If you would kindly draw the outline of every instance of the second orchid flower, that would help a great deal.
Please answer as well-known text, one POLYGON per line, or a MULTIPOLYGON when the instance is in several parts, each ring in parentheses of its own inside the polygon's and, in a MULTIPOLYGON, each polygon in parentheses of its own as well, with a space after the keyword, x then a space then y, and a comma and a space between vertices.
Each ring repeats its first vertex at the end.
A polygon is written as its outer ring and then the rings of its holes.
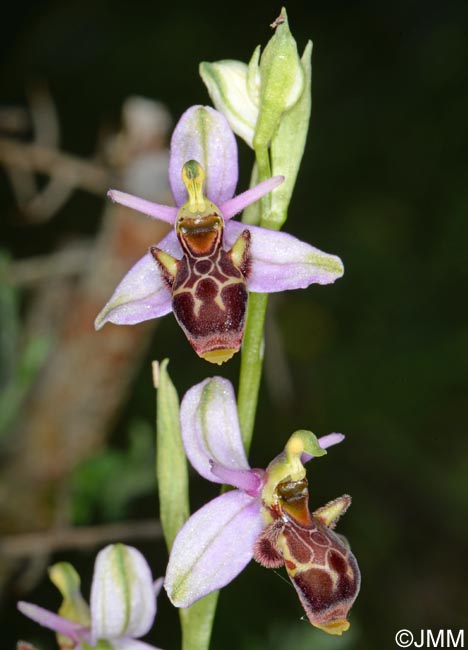
POLYGON ((252 558, 268 568, 285 566, 311 624, 330 634, 340 634, 349 628, 347 615, 359 591, 360 575, 357 563, 347 544, 332 531, 338 519, 350 505, 351 499, 346 494, 310 514, 308 506, 308 493, 304 462, 327 453, 325 449, 342 441, 345 436, 333 433, 318 439, 309 431, 298 430, 290 437, 283 452, 270 463, 266 470, 250 468, 245 454, 240 431, 233 388, 227 380, 216 377, 204 381, 190 389, 182 401, 180 415, 182 439, 188 459, 200 475, 215 483, 232 485, 237 489, 225 492, 208 503, 190 517, 175 538, 166 572, 165 587, 173 604, 179 607, 186 607, 213 591, 226 585, 240 573, 252 558))

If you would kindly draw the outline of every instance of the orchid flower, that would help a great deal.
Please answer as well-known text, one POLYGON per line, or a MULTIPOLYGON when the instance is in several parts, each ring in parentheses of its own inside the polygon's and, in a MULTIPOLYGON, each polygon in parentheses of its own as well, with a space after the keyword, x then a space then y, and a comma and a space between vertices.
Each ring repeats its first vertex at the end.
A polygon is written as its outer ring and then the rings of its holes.
POLYGON ((169 176, 176 207, 161 205, 115 190, 109 191, 109 197, 114 201, 172 225, 174 229, 132 267, 96 319, 95 326, 98 330, 107 322, 127 325, 162 316, 172 311, 197 354, 211 362, 220 364, 230 358, 240 348, 244 329, 248 291, 267 293, 306 287, 313 283, 326 284, 333 282, 343 274, 342 261, 337 257, 323 252, 287 234, 231 221, 232 217, 282 183, 283 177, 273 177, 233 198, 238 176, 237 149, 235 138, 224 116, 210 107, 193 106, 184 113, 175 129, 171 143, 169 176))
POLYGON ((153 583, 151 571, 142 554, 135 548, 121 544, 107 546, 97 554, 91 589, 90 608, 80 594, 78 575, 71 565, 64 563, 52 566, 49 572, 52 580, 63 594, 64 600, 58 615, 34 604, 21 601, 17 604, 19 611, 39 624, 56 632, 60 647, 76 650, 159 650, 155 647, 137 639, 147 633, 153 624, 156 613, 156 598, 162 586, 162 577, 153 583))
POLYGON ((325 449, 342 441, 344 435, 335 433, 317 439, 310 431, 297 431, 290 438, 283 453, 271 462, 266 470, 250 468, 244 450, 238 420, 234 391, 229 381, 218 377, 203 381, 189 390, 182 401, 180 415, 182 439, 188 460, 201 476, 215 483, 232 485, 235 489, 221 494, 193 514, 182 527, 174 541, 165 578, 165 588, 173 604, 178 607, 187 607, 197 600, 229 583, 241 572, 252 558, 268 567, 285 565, 311 623, 329 633, 340 634, 350 626, 345 617, 359 589, 359 572, 355 559, 339 537, 330 530, 349 505, 350 497, 341 497, 310 515, 307 504, 308 496, 304 465, 311 457, 325 455, 325 449))

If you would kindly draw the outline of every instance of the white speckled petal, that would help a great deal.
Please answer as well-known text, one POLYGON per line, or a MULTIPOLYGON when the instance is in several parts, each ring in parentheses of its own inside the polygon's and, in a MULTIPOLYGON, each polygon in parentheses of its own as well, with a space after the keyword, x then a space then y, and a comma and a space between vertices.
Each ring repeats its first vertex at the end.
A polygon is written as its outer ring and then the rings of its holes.
POLYGON ((249 465, 246 457, 239 426, 235 396, 232 384, 227 380, 220 377, 215 377, 206 380, 192 387, 185 395, 181 403, 180 413, 181 429, 182 438, 187 457, 198 473, 208 480, 222 484, 225 481, 211 472, 211 462, 232 470, 249 470, 249 465))
POLYGON ((191 516, 181 529, 175 539, 166 572, 165 588, 172 603, 177 607, 186 607, 213 591, 224 586, 234 579, 245 567, 252 558, 254 544, 263 527, 260 505, 260 499, 251 497, 237 489, 223 494, 211 501, 191 516))
MULTIPOLYGON (((121 325, 130 325, 162 316, 172 311, 171 294, 164 282, 158 267, 151 254, 147 253, 144 257, 139 260, 128 272, 115 290, 112 296, 95 320, 95 327, 98 331, 108 322, 121 325)), ((175 232, 171 231, 159 242, 158 246, 175 257, 180 258, 182 253, 175 232)))
POLYGON ((151 571, 144 557, 136 548, 120 544, 106 546, 98 553, 95 564, 91 593, 90 604, 92 623, 92 639, 117 639, 124 636, 139 637, 147 633, 153 624, 156 612, 156 599, 151 571))
POLYGON ((190 160, 196 160, 201 164, 206 174, 205 189, 206 196, 218 206, 233 196, 237 184, 238 174, 237 145, 233 134, 225 117, 220 113, 211 107, 197 105, 190 108, 182 115, 173 133, 171 144, 169 171, 169 177, 173 195, 177 205, 180 206, 187 201, 188 195, 181 176, 183 165, 190 160))
POLYGON ((343 265, 339 257, 328 254, 286 233, 243 224, 238 222, 230 221, 225 225, 225 247, 230 248, 243 230, 247 228, 251 233, 251 248, 252 260, 251 273, 248 279, 248 289, 253 292, 268 293, 292 289, 305 288, 314 283, 323 284, 332 283, 344 274, 343 265))

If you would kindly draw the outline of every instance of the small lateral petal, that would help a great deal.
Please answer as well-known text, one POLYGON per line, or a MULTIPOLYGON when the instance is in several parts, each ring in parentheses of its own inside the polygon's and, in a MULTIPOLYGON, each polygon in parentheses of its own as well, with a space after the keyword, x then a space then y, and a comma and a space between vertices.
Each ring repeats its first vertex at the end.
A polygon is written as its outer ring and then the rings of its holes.
POLYGON ((160 270, 151 255, 148 253, 131 268, 117 287, 112 296, 95 320, 95 327, 98 331, 108 322, 123 325, 130 325, 162 316, 172 311, 171 295, 163 280, 160 270))
POLYGON ((185 163, 190 160, 194 160, 201 164, 206 173, 205 194, 213 203, 220 205, 232 197, 234 193, 238 177, 237 146, 234 136, 225 117, 220 113, 211 107, 197 105, 188 109, 181 117, 173 133, 171 144, 169 171, 169 178, 174 198, 178 207, 187 201, 188 195, 182 179, 181 173, 185 163))
MULTIPOLYGON (((331 433, 318 438, 318 443, 322 449, 326 449, 337 444, 341 443, 345 438, 344 434, 338 433, 331 433)), ((315 457, 307 453, 303 453, 301 456, 301 463, 306 463, 315 457)))
POLYGON ((262 483, 262 478, 263 470, 233 470, 213 462, 210 463, 212 473, 224 483, 238 488, 252 496, 256 496, 259 494, 262 483))
POLYGON ((89 630, 85 627, 77 623, 71 621, 34 604, 22 601, 18 601, 17 607, 20 612, 37 623, 43 626, 67 637, 76 642, 83 640, 89 637, 89 630))
POLYGON ((273 190, 284 182, 284 176, 274 176, 233 198, 228 200, 220 206, 224 219, 228 220, 238 213, 245 209, 245 208, 273 190))
POLYGON ((286 233, 230 221, 225 227, 225 243, 227 248, 231 246, 242 231, 247 227, 251 233, 251 249, 252 260, 251 273, 248 280, 248 291, 263 293, 269 293, 292 289, 305 288, 314 283, 323 284, 333 283, 337 279, 342 276, 344 271, 342 261, 336 256, 328 254, 286 233))
POLYGON ((254 544, 263 527, 260 511, 260 500, 252 497, 238 490, 233 490, 222 495, 211 501, 191 516, 179 532, 173 545, 166 573, 165 588, 172 603, 177 607, 186 607, 213 591, 225 586, 241 572, 252 558, 254 544))
POLYGON ((200 475, 213 482, 224 483, 224 479, 218 478, 211 470, 211 465, 213 461, 218 465, 231 470, 250 470, 242 441, 239 425, 234 391, 231 383, 227 380, 220 377, 215 377, 206 380, 191 388, 184 397, 181 403, 180 415, 182 439, 187 456, 192 465, 200 475))
POLYGON ((146 215, 168 223, 174 225, 177 215, 178 209, 174 207, 159 204, 143 199, 133 195, 116 190, 109 190, 107 196, 114 202, 133 209, 146 215))

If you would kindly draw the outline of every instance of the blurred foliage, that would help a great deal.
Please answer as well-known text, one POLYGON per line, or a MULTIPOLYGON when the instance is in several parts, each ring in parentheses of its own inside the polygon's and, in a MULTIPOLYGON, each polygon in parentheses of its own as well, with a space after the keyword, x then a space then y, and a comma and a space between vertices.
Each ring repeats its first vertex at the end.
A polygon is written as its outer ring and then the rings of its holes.
POLYGON ((340 637, 327 635, 316 629, 311 629, 304 617, 304 624, 300 626, 281 625, 275 624, 271 625, 266 638, 249 641, 242 646, 242 650, 261 650, 265 648, 269 650, 283 650, 287 649, 296 650, 357 650, 359 647, 358 642, 359 636, 355 628, 351 629, 348 633, 340 637))
POLYGON ((49 338, 44 336, 33 337, 26 341, 21 341, 21 325, 19 317, 19 292, 7 282, 6 277, 10 261, 9 255, 0 250, 0 442, 7 433, 14 422, 26 393, 34 380, 46 356, 51 344, 49 338))
POLYGON ((123 519, 128 516, 130 506, 135 499, 154 491, 155 487, 155 454, 153 429, 146 421, 136 420, 131 423, 128 438, 128 448, 123 450, 114 448, 106 449, 83 462, 75 470, 71 478, 71 486, 73 509, 72 521, 77 525, 88 524, 97 521, 111 521, 123 519))

